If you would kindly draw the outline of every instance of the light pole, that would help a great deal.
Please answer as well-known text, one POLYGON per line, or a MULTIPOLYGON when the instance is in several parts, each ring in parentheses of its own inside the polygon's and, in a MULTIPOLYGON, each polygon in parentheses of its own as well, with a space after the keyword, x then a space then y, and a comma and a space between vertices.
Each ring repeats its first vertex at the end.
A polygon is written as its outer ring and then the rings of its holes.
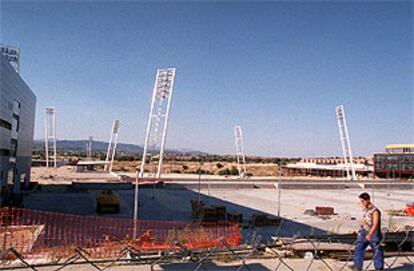
POLYGON ((281 205, 280 207, 281 201, 281 185, 280 187, 281 183, 280 185, 281 177, 280 173, 279 171, 278 186, 278 208, 277 213, 278 217, 280 217, 280 213, 281 205))
POLYGON ((135 179, 135 186, 134 203, 134 212, 133 216, 134 226, 133 235, 133 239, 136 239, 137 229, 138 211, 138 190, 139 184, 138 186, 139 180, 139 172, 137 169, 135 179))

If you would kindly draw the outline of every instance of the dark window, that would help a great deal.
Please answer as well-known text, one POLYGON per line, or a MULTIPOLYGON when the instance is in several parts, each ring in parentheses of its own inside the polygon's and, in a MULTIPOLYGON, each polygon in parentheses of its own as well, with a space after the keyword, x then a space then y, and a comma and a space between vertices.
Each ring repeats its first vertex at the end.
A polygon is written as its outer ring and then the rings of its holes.
POLYGON ((10 154, 10 150, 8 149, 0 149, 0 156, 9 156, 10 154))
POLYGON ((16 133, 17 132, 19 132, 19 121, 20 123, 19 119, 19 116, 15 114, 13 114, 13 126, 15 126, 16 133))
POLYGON ((6 129, 11 130, 12 128, 12 124, 2 119, 0 119, 0 127, 2 127, 6 129))
POLYGON ((17 140, 13 139, 11 139, 10 155, 12 157, 16 157, 17 151, 17 140))

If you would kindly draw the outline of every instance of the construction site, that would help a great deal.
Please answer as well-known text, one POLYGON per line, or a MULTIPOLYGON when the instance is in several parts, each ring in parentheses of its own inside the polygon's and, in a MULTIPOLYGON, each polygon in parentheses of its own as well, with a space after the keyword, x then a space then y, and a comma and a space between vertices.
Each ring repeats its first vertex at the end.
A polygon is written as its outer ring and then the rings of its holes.
MULTIPOLYGON (((163 161, 168 125, 168 119, 176 69, 161 69, 157 72, 141 161, 124 164, 116 161, 117 140, 121 125, 119 120, 114 120, 105 160, 95 159, 93 153, 93 137, 89 138, 85 148, 85 157, 70 166, 58 152, 56 140, 56 110, 52 107, 45 108, 45 141, 44 162, 31 170, 31 179, 28 187, 12 197, 4 198, 0 215, 1 226, 0 243, 0 269, 29 268, 36 270, 49 270, 72 269, 79 265, 86 269, 123 269, 145 270, 157 268, 164 270, 199 270, 208 266, 208 270, 246 269, 253 270, 350 270, 361 211, 356 199, 361 191, 368 191, 382 210, 381 225, 385 236, 381 244, 385 249, 389 270, 413 270, 414 223, 413 180, 408 178, 377 178, 369 162, 353 158, 343 105, 335 108, 344 158, 333 160, 302 160, 293 164, 247 164, 244 152, 243 132, 240 125, 234 126, 235 159, 233 163, 177 164, 193 173, 185 174, 170 169, 166 174, 163 170, 171 163, 163 161)), ((413 157, 410 149, 403 154, 413 157)))
MULTIPOLYGON (((170 41, 177 33, 202 19, 207 9, 198 14, 195 21, 172 27, 172 21, 151 29, 162 17, 185 18, 191 11, 169 15, 173 7, 163 10, 157 5, 156 14, 139 14, 137 7, 126 25, 114 22, 116 34, 88 45, 87 39, 104 31, 104 27, 77 40, 87 52, 81 65, 72 61, 77 55, 70 50, 63 66, 74 66, 64 72, 62 65, 50 64, 58 71, 55 83, 43 83, 45 71, 34 86, 51 90, 38 90, 40 102, 21 74, 21 52, 19 47, 0 44, 0 270, 58 271, 63 270, 145 270, 184 271, 188 270, 311 271, 328 270, 333 271, 370 270, 414 271, 414 144, 406 126, 399 137, 390 127, 402 119, 400 115, 381 126, 385 131, 353 132, 368 127, 367 123, 379 121, 372 116, 380 106, 360 98, 361 89, 353 90, 354 85, 345 85, 342 95, 336 81, 328 82, 329 98, 319 93, 319 83, 331 77, 337 80, 363 82, 363 90, 370 84, 366 78, 386 77, 377 74, 360 76, 351 64, 352 76, 341 78, 345 70, 343 62, 327 68, 322 60, 336 62, 323 46, 316 46, 311 33, 307 45, 315 62, 306 66, 301 55, 299 35, 288 43, 288 62, 299 63, 296 70, 272 54, 259 57, 249 55, 268 50, 264 46, 287 39, 278 34, 270 41, 256 42, 258 29, 269 33, 268 27, 289 28, 292 23, 280 24, 265 20, 265 26, 252 27, 222 22, 214 31, 219 37, 208 46, 209 53, 194 51, 205 45, 198 33, 187 41, 200 39, 201 43, 194 47, 170 41), (186 82, 180 81, 180 73, 186 65, 163 56, 164 50, 174 56, 175 47, 186 50, 180 58, 192 64, 186 70, 198 70, 201 75, 186 82), (204 98, 205 92, 190 96, 204 82, 200 77, 225 77, 218 86, 207 84, 202 89, 219 97, 215 103, 204 98), (123 74, 113 84, 86 75, 86 71, 96 69, 123 74), (244 88, 245 101, 258 97, 268 88, 272 99, 264 98, 264 105, 252 101, 250 111, 234 99, 244 88), (111 60, 92 60, 99 44, 115 40, 120 43, 111 50, 102 49, 102 54, 116 53, 111 60), (254 46, 229 58, 238 43, 252 37, 254 46), (288 75, 293 77, 286 85, 270 83, 262 88, 259 82, 268 78, 276 81, 288 75), (147 65, 144 50, 153 44, 160 45, 147 65), (35 132, 36 107, 41 107, 41 137, 35 132), (214 73, 201 68, 216 52, 214 73), (134 59, 139 59, 140 68, 152 74, 135 71, 136 64, 121 63, 122 59, 134 59), (137 34, 149 30, 138 21, 150 16, 151 35, 137 34), (229 51, 220 51, 221 42, 230 36, 234 38, 229 44, 229 51), (128 85, 138 84, 141 92, 122 92, 128 85), (221 58, 232 65, 228 71, 219 69, 221 58), (123 135, 139 139, 137 143, 122 143, 123 135), (249 76, 244 78, 235 67, 245 65, 249 76), (309 111, 329 112, 318 120, 309 111), (89 88, 99 90, 97 96, 88 100, 89 88), (156 32, 162 33, 163 42, 149 38, 156 32), (146 101, 145 114, 134 109, 143 106, 138 101, 146 101), (297 96, 289 90, 304 87, 303 93, 297 96), (314 69, 322 70, 313 78, 305 78, 314 69), (194 149, 202 144, 218 152, 194 149), (122 29, 132 26, 131 20, 136 23, 130 31, 121 35, 122 29), (274 66, 283 67, 276 72, 264 74, 274 66), (309 82, 318 81, 311 96, 309 82), (192 103, 189 111, 179 109, 185 103, 192 103), (231 36, 238 28, 246 30, 239 36, 231 36), (292 104, 296 115, 283 106, 288 103, 292 104), (277 114, 293 115, 285 119, 275 118, 277 114), (393 134, 382 141, 371 138, 393 134), (183 146, 170 146, 173 138, 183 146), (255 134, 257 140, 245 140, 250 134, 255 134), (139 51, 140 57, 131 57, 130 52, 139 51), (181 117, 170 119, 171 110, 181 117), (226 108, 221 113, 213 114, 221 106, 226 108), (338 69, 337 74, 329 76, 331 69, 338 69), (173 98, 181 97, 180 103, 172 103, 173 98), (75 100, 76 95, 82 96, 86 101, 75 100), (203 129, 194 129, 199 120, 203 129), (161 32, 165 27, 177 32, 161 32), (202 61, 196 60, 195 55, 203 55, 202 61), (140 82, 151 81, 150 88, 140 82), (72 78, 78 72, 82 74, 81 78, 72 78), (261 107, 270 107, 269 111, 260 111, 261 107), (59 112, 66 112, 61 122, 59 112), (234 92, 225 95, 223 88, 234 92), (232 152, 223 150, 227 146, 231 146, 232 152), (128 50, 131 43, 140 44, 128 50), (270 155, 279 152, 289 155, 270 155), (272 125, 278 128, 266 130, 272 125)), ((87 29, 99 26, 123 7, 120 17, 128 18, 121 2, 109 3, 110 16, 77 27, 87 29)), ((223 6, 213 12, 247 21, 254 8, 241 6, 246 13, 231 13, 223 6)), ((331 12, 324 10, 315 27, 322 34, 331 23, 321 21, 331 12)), ((75 11, 57 16, 75 24, 75 11)), ((285 16, 299 19, 316 10, 285 16)), ((83 10, 88 17, 100 8, 93 7, 83 10)), ((47 34, 46 38, 55 37, 72 32, 58 29, 59 35, 47 34)), ((222 18, 207 16, 209 25, 222 18)), ((381 42, 373 42, 368 51, 374 50, 381 42)), ((321 40, 331 40, 330 34, 323 34, 321 40)), ((308 35, 306 23, 299 28, 308 35)), ((346 17, 352 13, 347 10, 344 22, 352 21, 346 17)), ((364 30, 365 24, 351 27, 364 30)), ((54 24, 45 20, 50 29, 54 24)), ((267 5, 261 12, 267 13, 267 5)))

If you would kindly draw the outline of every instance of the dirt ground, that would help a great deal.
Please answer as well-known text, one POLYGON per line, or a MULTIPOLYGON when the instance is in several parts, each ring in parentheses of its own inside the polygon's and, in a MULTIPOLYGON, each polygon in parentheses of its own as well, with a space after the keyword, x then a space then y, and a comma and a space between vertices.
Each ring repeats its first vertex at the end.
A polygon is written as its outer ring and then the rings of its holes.
POLYGON ((49 167, 32 167, 31 172, 31 180, 34 182, 38 182, 46 184, 69 184, 74 181, 86 181, 90 180, 95 182, 116 181, 119 179, 116 175, 105 172, 103 170, 86 172, 76 172, 76 167, 72 166, 62 166, 57 168, 49 167))
MULTIPOLYGON (((165 174, 176 173, 190 174, 195 173, 199 169, 200 169, 213 175, 219 175, 219 171, 227 169, 231 170, 233 167, 237 168, 237 163, 219 162, 206 162, 202 163, 196 162, 173 162, 169 161, 163 164, 163 171, 165 174)), ((247 172, 252 174, 254 176, 278 176, 278 165, 270 163, 266 164, 262 163, 247 164, 247 172)), ((115 162, 113 166, 114 171, 120 171, 135 172, 139 162, 115 162)), ((155 171, 155 166, 154 164, 152 171, 156 172, 155 171)))
MULTIPOLYGON (((284 264, 280 264, 280 260, 276 259, 246 259, 245 263, 248 269, 244 268, 238 269, 243 264, 239 261, 234 261, 226 263, 214 261, 204 263, 201 270, 218 271, 250 270, 253 271, 272 271, 279 265, 278 271, 299 270, 319 271, 338 270, 348 271, 352 270, 352 263, 341 262, 329 259, 325 259, 324 261, 315 259, 283 259, 284 264), (289 269, 284 265, 288 265, 291 269, 289 269)), ((197 263, 171 263, 167 264, 163 264, 155 265, 154 270, 167 271, 193 271, 197 267, 197 263)), ((395 262, 392 269, 388 270, 401 271, 414 271, 414 265, 407 259, 402 257, 397 259, 393 257, 391 258, 386 258, 385 262, 389 264, 395 262)), ((153 270, 150 265, 119 265, 115 264, 107 268, 106 268, 104 263, 101 267, 107 270, 132 271, 148 271, 153 270)), ((64 270, 71 271, 79 271, 77 270, 87 271, 91 270, 96 271, 95 267, 89 264, 83 264, 79 265, 70 265, 65 267, 64 270)), ((57 269, 56 265, 51 267, 36 267, 36 270, 43 271, 53 271, 57 269)), ((363 270, 370 271, 374 270, 372 264, 371 264, 370 268, 363 270)), ((32 269, 27 268, 18 270, 31 271, 32 269)), ((366 261, 366 267, 369 261, 366 261)))
MULTIPOLYGON (((274 189, 202 189, 199 198, 210 205, 224 205, 228 211, 242 214, 246 224, 254 214, 265 214, 276 216, 279 211, 283 221, 281 228, 274 227, 250 228, 243 233, 247 240, 252 232, 260 233, 264 238, 268 239, 273 235, 291 236, 296 235, 305 235, 313 233, 351 233, 358 230, 358 220, 361 216, 362 211, 358 203, 358 194, 362 192, 362 189, 325 190, 314 193, 308 190, 281 190, 281 204, 278 204, 278 191, 274 189), (329 206, 334 207, 336 215, 324 218, 304 214, 305 209, 313 209, 317 206, 329 206)), ((188 221, 192 220, 190 199, 198 199, 199 195, 197 191, 186 189, 173 190, 163 189, 154 189, 149 187, 139 189, 139 218, 147 220, 169 220, 188 221)), ((85 215, 96 215, 96 196, 99 190, 73 192, 65 190, 59 191, 55 189, 51 190, 45 188, 40 191, 33 192, 24 197, 25 208, 85 215)), ((414 217, 389 216, 386 212, 387 209, 404 208, 406 203, 412 201, 413 197, 412 191, 404 190, 379 190, 374 192, 374 202, 382 211, 382 226, 396 230, 401 229, 408 225, 414 227, 414 217)), ((110 216, 127 217, 131 218, 133 213, 133 202, 134 194, 133 190, 117 190, 121 200, 121 212, 110 216)))

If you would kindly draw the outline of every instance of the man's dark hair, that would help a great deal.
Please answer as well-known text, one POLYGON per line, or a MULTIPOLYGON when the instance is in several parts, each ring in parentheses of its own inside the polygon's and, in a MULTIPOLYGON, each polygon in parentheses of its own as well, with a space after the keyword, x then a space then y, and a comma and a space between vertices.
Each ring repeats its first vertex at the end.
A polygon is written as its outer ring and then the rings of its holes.
POLYGON ((368 201, 366 200, 370 200, 370 195, 368 193, 364 192, 365 193, 361 193, 359 196, 359 198, 368 201))

